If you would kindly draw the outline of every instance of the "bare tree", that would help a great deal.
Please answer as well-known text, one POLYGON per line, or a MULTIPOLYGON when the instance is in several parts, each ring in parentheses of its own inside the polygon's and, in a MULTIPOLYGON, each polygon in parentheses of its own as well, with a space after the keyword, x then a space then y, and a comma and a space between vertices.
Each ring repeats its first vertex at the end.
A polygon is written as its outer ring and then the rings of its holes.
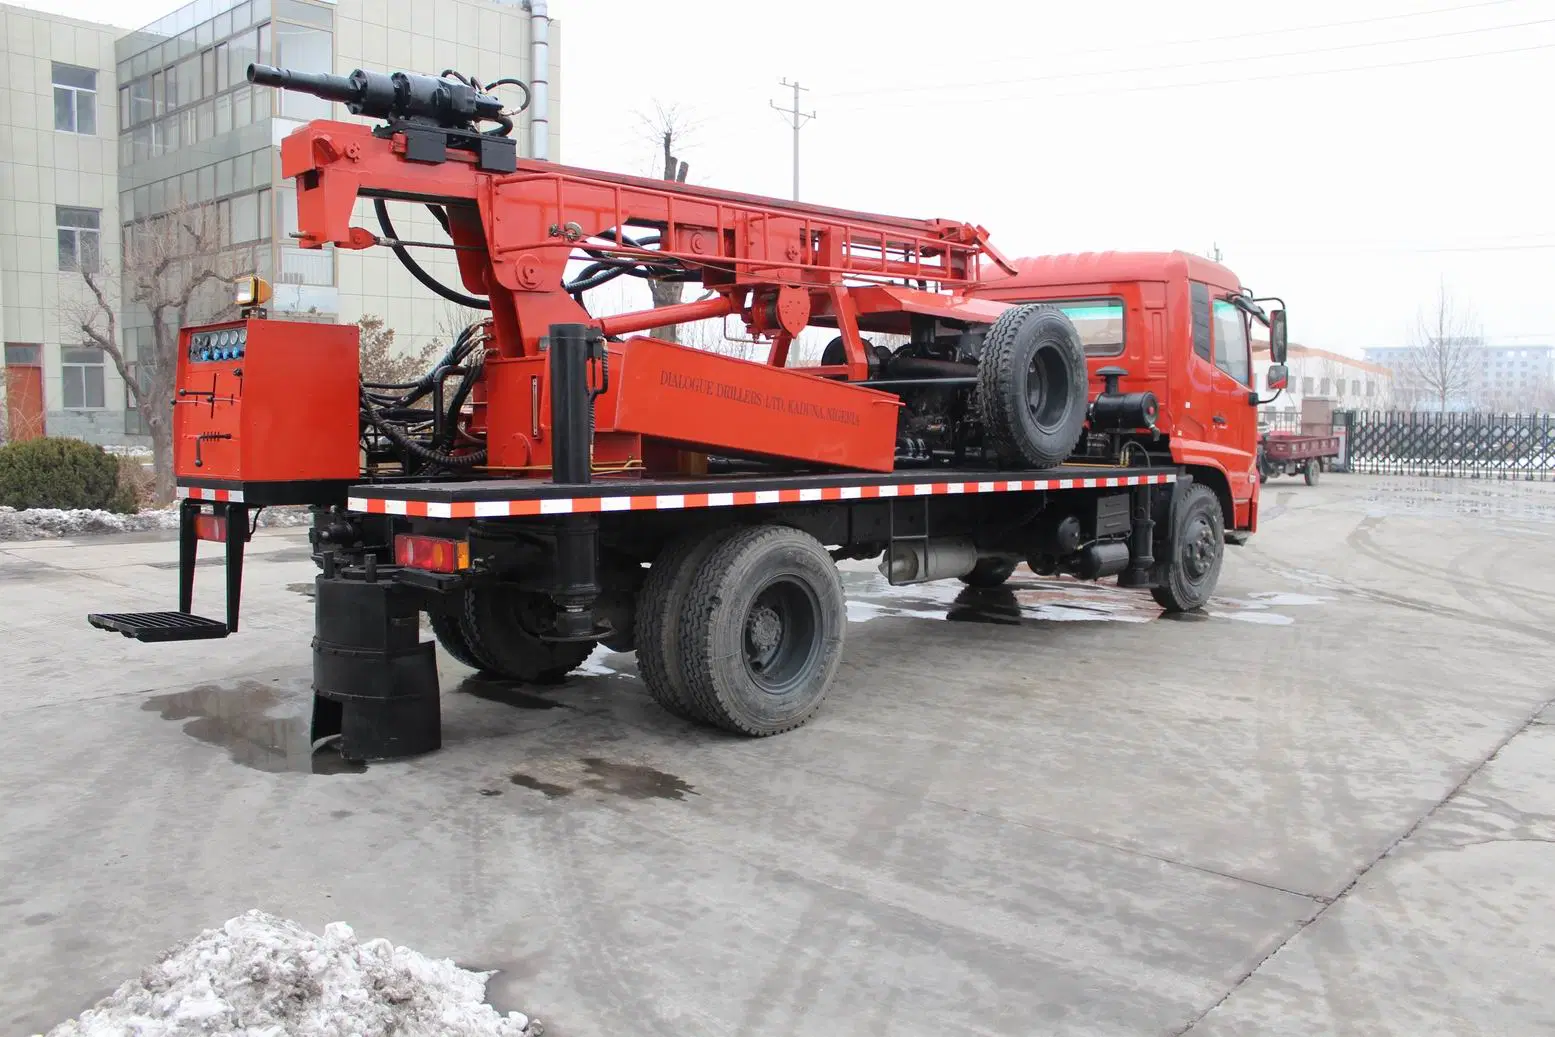
MULTIPOLYGON (((661 178, 674 183, 685 183, 688 172, 688 163, 676 155, 677 148, 683 145, 691 127, 688 117, 676 106, 667 107, 656 101, 654 114, 642 116, 644 123, 658 147, 662 148, 662 165, 661 178)), ((683 302, 684 283, 673 281, 649 280, 654 309, 683 302)), ((677 325, 670 325, 652 329, 649 333, 652 337, 671 342, 678 342, 677 325)))
POLYGON ((244 271, 232 267, 248 265, 246 253, 222 254, 221 227, 214 206, 183 206, 125 227, 117 268, 104 257, 82 267, 80 275, 87 292, 62 307, 65 324, 82 335, 84 344, 98 348, 111 359, 145 421, 152 439, 155 501, 163 504, 174 496, 172 416, 179 330, 189 324, 218 320, 234 308, 228 288, 244 271), (134 350, 128 350, 119 303, 136 308, 149 317, 150 325, 134 350))
POLYGON ((444 350, 455 341, 462 332, 472 324, 485 320, 489 314, 485 312, 461 305, 444 299, 439 310, 435 333, 432 342, 444 350))
POLYGON ((1444 412, 1452 400, 1466 398, 1475 386, 1483 359, 1483 338, 1476 317, 1468 306, 1454 299, 1443 282, 1433 302, 1420 310, 1412 336, 1411 348, 1402 369, 1406 384, 1424 398, 1435 403, 1438 410, 1444 412))
POLYGON ((367 314, 358 319, 361 378, 364 382, 386 384, 402 384, 415 381, 428 373, 445 347, 434 338, 417 351, 400 350, 395 347, 395 331, 386 327, 383 320, 375 315, 367 314))

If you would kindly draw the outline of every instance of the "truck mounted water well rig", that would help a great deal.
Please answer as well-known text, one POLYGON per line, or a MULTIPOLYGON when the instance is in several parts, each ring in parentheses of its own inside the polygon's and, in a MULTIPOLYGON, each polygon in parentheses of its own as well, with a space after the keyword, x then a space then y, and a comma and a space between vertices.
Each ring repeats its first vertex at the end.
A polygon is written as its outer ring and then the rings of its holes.
POLYGON ((181 505, 178 611, 91 615, 92 625, 147 642, 224 637, 237 631, 243 555, 255 508, 309 504, 316 564, 313 731, 353 759, 395 759, 440 747, 438 668, 420 617, 455 660, 511 680, 550 683, 577 667, 598 644, 635 653, 645 687, 670 714, 752 736, 771 735, 802 725, 821 704, 839 664, 847 615, 837 560, 876 558, 893 585, 958 577, 976 587, 1001 584, 1017 565, 1149 591, 1168 611, 1200 608, 1216 586, 1224 544, 1257 528, 1256 411, 1247 338, 1253 320, 1268 326, 1275 362, 1284 360, 1284 308, 1266 311, 1226 267, 1186 254, 1103 253, 1009 262, 974 224, 877 215, 519 159, 498 88, 457 74, 311 74, 250 65, 250 82, 328 97, 378 124, 312 121, 282 141, 282 172, 295 181, 302 247, 389 248, 431 292, 490 314, 464 330, 432 371, 411 384, 363 382, 356 327, 267 318, 265 283, 249 279, 240 319, 181 331, 174 405, 175 465, 181 505), (394 232, 387 202, 429 206, 455 250, 462 289, 432 279, 394 232), (700 284, 698 300, 604 318, 588 312, 588 291, 622 275, 700 284), (735 319, 768 351, 764 362, 736 359, 641 335, 645 330, 711 318, 735 319), (226 545, 226 616, 218 621, 192 613, 196 549, 202 539, 226 545), (811 326, 833 335, 816 365, 799 366, 795 338, 811 326), (350 225, 358 199, 372 199, 378 231, 350 225))

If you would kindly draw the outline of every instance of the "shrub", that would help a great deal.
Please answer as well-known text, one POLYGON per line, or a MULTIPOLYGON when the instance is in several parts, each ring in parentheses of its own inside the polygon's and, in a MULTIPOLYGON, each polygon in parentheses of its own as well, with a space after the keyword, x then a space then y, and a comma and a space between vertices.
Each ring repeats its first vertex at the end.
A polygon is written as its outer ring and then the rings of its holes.
POLYGON ((118 476, 118 489, 115 500, 108 510, 130 514, 154 502, 155 478, 141 458, 133 455, 118 455, 116 459, 119 467, 118 476))
POLYGON ((16 508, 96 509, 135 511, 135 500, 121 485, 119 461, 99 447, 77 440, 65 438, 39 438, 0 446, 0 505, 16 508))

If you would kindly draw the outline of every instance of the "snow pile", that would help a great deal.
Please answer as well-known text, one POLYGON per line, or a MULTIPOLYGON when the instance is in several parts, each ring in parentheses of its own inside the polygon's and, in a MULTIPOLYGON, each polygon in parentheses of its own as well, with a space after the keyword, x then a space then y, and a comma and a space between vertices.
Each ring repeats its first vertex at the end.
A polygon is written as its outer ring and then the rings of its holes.
MULTIPOLYGON (((177 506, 142 511, 135 514, 120 514, 96 509, 16 509, 0 506, 0 541, 15 541, 119 533, 178 529, 179 517, 177 506)), ((312 518, 306 508, 278 508, 264 510, 259 516, 258 527, 291 527, 309 525, 312 518)))
POLYGON ((360 943, 349 925, 338 922, 327 925, 321 938, 292 922, 253 909, 177 947, 79 1017, 55 1027, 48 1037, 177 1037, 218 1034, 239 1037, 488 1037, 539 1037, 544 1028, 515 1011, 504 1016, 483 1002, 488 973, 469 972, 446 960, 434 960, 379 938, 360 943))

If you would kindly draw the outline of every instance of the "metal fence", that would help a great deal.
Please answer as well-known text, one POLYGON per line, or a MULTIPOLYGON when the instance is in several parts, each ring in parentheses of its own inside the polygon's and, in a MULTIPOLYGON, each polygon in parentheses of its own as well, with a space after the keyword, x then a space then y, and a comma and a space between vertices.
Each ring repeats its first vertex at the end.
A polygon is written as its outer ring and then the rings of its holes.
POLYGON ((1548 414, 1522 415, 1467 413, 1362 412, 1335 414, 1335 424, 1345 432, 1345 461, 1350 472, 1427 475, 1526 480, 1555 480, 1555 418, 1548 414))

